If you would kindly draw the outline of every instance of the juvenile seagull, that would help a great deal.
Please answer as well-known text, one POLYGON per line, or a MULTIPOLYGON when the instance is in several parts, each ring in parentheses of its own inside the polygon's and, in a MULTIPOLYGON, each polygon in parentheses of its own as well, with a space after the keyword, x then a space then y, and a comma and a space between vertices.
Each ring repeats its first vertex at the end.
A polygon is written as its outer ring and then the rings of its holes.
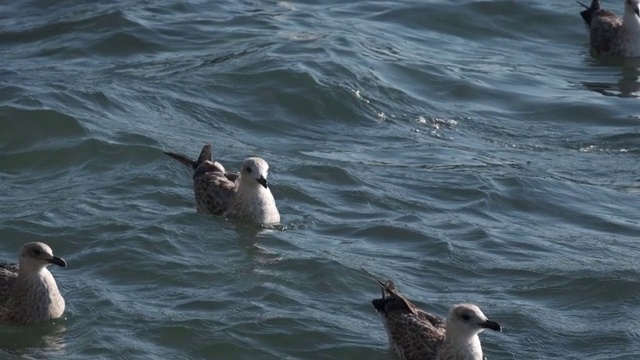
POLYGON ((31 325, 59 317, 63 314, 65 307, 65 302, 58 289, 55 279, 47 268, 51 263, 66 268, 66 262, 62 259, 53 255, 52 249, 46 244, 41 242, 31 242, 23 245, 20 249, 19 264, 0 264, 0 324, 19 325, 31 325))
POLYGON ((580 13, 587 25, 590 36, 590 47, 599 54, 617 57, 640 57, 640 0, 624 0, 625 9, 623 18, 620 18, 610 11, 601 8, 600 0, 592 0, 590 7, 578 1, 585 9, 580 13))
POLYGON ((463 304, 455 305, 450 311, 446 320, 438 316, 430 314, 418 308, 395 290, 394 283, 389 279, 385 284, 366 271, 362 269, 380 285, 382 292, 382 298, 373 300, 372 304, 380 315, 388 336, 390 345, 397 357, 403 360, 483 360, 483 354, 478 334, 486 328, 501 332, 501 328, 498 323, 488 320, 477 306, 470 304, 463 304))
POLYGON ((240 173, 234 172, 227 172, 219 162, 212 161, 211 145, 205 145, 202 149, 198 160, 192 160, 184 155, 168 152, 164 153, 193 169, 194 193, 198 211, 219 215, 266 224, 280 223, 280 216, 273 196, 268 187, 267 179, 269 166, 266 161, 258 157, 251 157, 244 160, 240 173))

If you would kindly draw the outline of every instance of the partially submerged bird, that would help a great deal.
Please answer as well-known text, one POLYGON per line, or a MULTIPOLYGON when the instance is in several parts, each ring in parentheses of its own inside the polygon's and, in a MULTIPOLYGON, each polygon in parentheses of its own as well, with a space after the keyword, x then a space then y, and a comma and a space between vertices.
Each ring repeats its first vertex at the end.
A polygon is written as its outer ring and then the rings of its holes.
POLYGON ((610 11, 602 9, 600 0, 592 0, 590 7, 578 1, 586 9, 579 13, 586 23, 590 36, 590 46, 597 54, 619 57, 640 57, 640 0, 624 0, 625 9, 622 19, 610 11))
POLYGON ((268 186, 267 179, 269 166, 266 161, 258 157, 250 157, 244 160, 240 173, 236 172, 227 172, 223 166, 217 161, 212 161, 211 145, 205 145, 202 149, 198 160, 192 160, 184 155, 168 152, 164 153, 190 167, 194 170, 193 176, 195 200, 199 211, 264 224, 275 224, 280 222, 280 216, 273 196, 268 186))
POLYGON ((483 353, 478 334, 485 329, 501 331, 500 325, 488 319, 477 306, 470 304, 458 304, 451 309, 446 319, 426 312, 418 308, 402 295, 396 291, 394 284, 390 279, 384 283, 376 278, 367 271, 362 269, 380 285, 382 292, 382 298, 371 301, 374 307, 381 317, 388 336, 390 347, 400 360, 483 360, 483 353))
POLYGON ((46 267, 53 264, 63 267, 67 266, 66 262, 59 257, 53 255, 52 249, 46 244, 41 242, 30 242, 25 244, 20 248, 19 264, 0 264, 0 324, 19 325, 30 325, 57 318, 63 314, 65 307, 65 302, 58 289, 55 279, 46 267))

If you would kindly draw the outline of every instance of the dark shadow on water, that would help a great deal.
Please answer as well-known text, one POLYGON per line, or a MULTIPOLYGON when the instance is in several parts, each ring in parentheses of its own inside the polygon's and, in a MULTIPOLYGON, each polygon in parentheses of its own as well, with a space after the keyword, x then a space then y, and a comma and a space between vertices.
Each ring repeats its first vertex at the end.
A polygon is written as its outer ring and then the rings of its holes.
POLYGON ((17 356, 23 358, 43 359, 44 358, 59 358, 66 355, 66 346, 65 337, 66 327, 62 324, 60 319, 55 322, 33 326, 18 326, 14 327, 6 326, 0 326, 0 357, 5 358, 1 354, 17 356))
POLYGON ((600 82, 583 82, 582 84, 588 89, 606 96, 611 96, 635 98, 640 97, 640 58, 627 58, 623 59, 607 57, 593 59, 590 64, 595 67, 605 67, 620 68, 621 72, 619 74, 620 78, 616 83, 600 82))

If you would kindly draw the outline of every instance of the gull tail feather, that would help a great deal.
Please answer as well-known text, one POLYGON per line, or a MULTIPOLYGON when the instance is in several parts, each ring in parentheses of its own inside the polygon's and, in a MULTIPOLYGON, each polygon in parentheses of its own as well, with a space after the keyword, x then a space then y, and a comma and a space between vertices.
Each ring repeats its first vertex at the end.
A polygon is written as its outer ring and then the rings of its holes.
POLYGON ((590 25, 594 14, 597 11, 601 9, 601 7, 600 0, 592 0, 591 5, 592 6, 588 6, 581 2, 576 0, 576 2, 585 8, 586 10, 581 11, 580 14, 584 20, 587 24, 588 25, 590 25))
MULTIPOLYGON (((385 290, 389 293, 390 293, 395 290, 395 287, 393 286, 390 288, 388 287, 386 283, 384 283, 364 268, 362 268, 360 269, 377 283, 380 285, 383 290, 385 290)), ((383 298, 385 294, 383 291, 383 298)))
POLYGON ((372 300, 372 304, 376 310, 381 314, 386 314, 387 310, 387 304, 391 298, 392 299, 398 300, 410 311, 415 313, 416 307, 410 301, 400 294, 399 294, 395 288, 395 284, 390 280, 383 282, 377 278, 369 272, 363 268, 360 269, 367 274, 371 278, 381 287, 382 295, 381 299, 376 299, 372 300))
POLYGON ((194 170, 198 168, 198 166, 208 160, 211 161, 212 155, 211 145, 208 144, 203 147, 199 156, 197 160, 193 160, 186 156, 181 154, 170 152, 163 152, 168 156, 173 158, 186 165, 194 170))

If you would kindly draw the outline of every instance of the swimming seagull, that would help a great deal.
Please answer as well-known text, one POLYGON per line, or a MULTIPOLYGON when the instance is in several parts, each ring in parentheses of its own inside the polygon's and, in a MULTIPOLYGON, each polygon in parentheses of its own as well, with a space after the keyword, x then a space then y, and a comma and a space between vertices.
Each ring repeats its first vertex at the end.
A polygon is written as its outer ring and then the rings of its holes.
POLYGON ((483 360, 483 354, 478 334, 485 329, 501 331, 500 325, 488 319, 477 306, 470 304, 463 304, 455 305, 450 311, 446 319, 426 312, 418 308, 407 299, 395 290, 395 284, 389 279, 385 284, 363 269, 361 269, 380 285, 382 292, 382 298, 373 300, 372 304, 380 315, 387 333, 390 345, 397 357, 403 360, 483 360))
POLYGON ((578 1, 585 9, 580 13, 587 25, 590 36, 590 47, 599 54, 617 57, 640 57, 640 0, 624 0, 625 9, 623 18, 620 18, 610 11, 601 8, 600 0, 592 0, 590 7, 578 1))
POLYGON ((266 161, 258 157, 250 157, 244 160, 240 173, 234 172, 227 172, 221 163, 212 161, 212 154, 211 145, 207 144, 203 147, 198 160, 192 160, 184 155, 168 152, 164 152, 169 156, 194 169, 193 178, 193 187, 198 210, 216 215, 223 215, 243 220, 247 220, 263 224, 275 224, 280 222, 280 216, 273 196, 268 186, 267 179, 269 166, 266 161))
POLYGON ((41 242, 30 242, 23 245, 20 250, 19 264, 0 264, 0 324, 21 325, 30 325, 57 318, 63 314, 65 307, 65 302, 58 289, 55 279, 47 268, 51 263, 66 268, 66 262, 62 259, 53 255, 52 249, 46 244, 41 242))

